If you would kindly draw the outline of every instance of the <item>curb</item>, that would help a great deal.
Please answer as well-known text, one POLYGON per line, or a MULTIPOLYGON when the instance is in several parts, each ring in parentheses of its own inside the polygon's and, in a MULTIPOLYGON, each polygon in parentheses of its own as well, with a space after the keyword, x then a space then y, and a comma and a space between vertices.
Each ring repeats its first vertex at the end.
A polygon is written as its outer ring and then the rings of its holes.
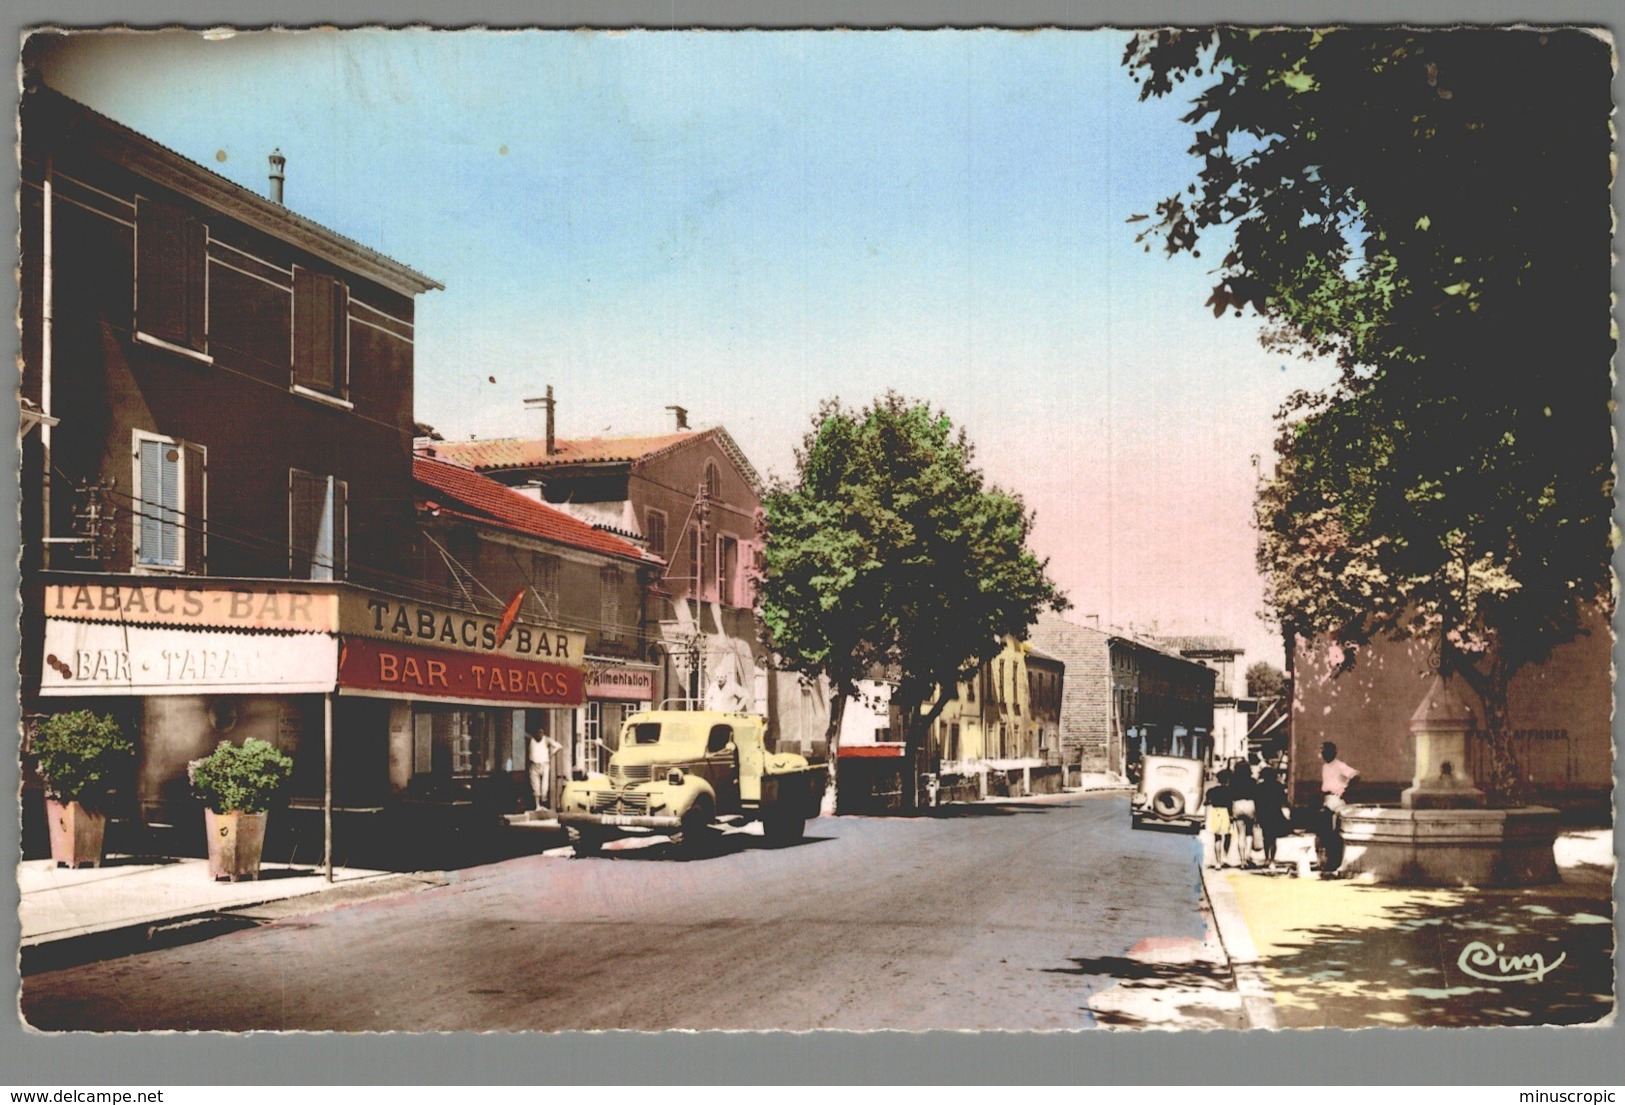
POLYGON ((1280 1027, 1274 1004, 1250 933, 1233 891, 1226 881, 1222 870, 1212 871, 1203 866, 1200 871, 1204 895, 1209 903, 1220 944, 1229 960, 1248 1027, 1262 1029, 1276 1029, 1280 1027))

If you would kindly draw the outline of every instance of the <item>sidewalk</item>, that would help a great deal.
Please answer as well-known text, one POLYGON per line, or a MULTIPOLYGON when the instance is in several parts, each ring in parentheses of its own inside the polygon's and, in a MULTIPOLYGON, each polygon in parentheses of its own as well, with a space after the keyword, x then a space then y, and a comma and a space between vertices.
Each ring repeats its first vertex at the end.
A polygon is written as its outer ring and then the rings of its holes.
MULTIPOLYGON (((1614 1008, 1613 839, 1610 829, 1563 834, 1555 850, 1563 882, 1549 886, 1501 889, 1412 888, 1231 869, 1203 872, 1204 884, 1253 1027, 1494 1026, 1591 1023, 1610 1015, 1614 1008)), ((1311 837, 1284 838, 1278 857, 1295 868, 1300 851, 1313 850, 1311 837)))
POLYGON ((200 858, 161 858, 108 855, 100 868, 60 869, 49 859, 31 860, 18 864, 20 943, 25 959, 50 962, 109 957, 146 947, 160 931, 196 926, 215 920, 245 925, 294 913, 308 912, 446 883, 439 874, 403 874, 337 867, 330 885, 319 867, 265 863, 259 880, 215 883, 208 875, 207 861, 200 858))

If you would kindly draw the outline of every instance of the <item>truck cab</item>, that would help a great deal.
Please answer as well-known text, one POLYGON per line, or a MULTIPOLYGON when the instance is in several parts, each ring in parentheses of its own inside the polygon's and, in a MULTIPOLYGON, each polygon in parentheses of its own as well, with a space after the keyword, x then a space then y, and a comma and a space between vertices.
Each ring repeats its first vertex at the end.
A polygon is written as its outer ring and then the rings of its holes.
POLYGON ((633 714, 624 722, 617 751, 611 757, 607 774, 574 780, 565 786, 560 802, 559 820, 568 830, 577 855, 594 854, 613 836, 660 833, 689 850, 701 843, 719 818, 763 821, 764 835, 779 841, 800 839, 806 819, 816 816, 827 775, 799 755, 768 753, 766 746, 766 721, 760 715, 711 711, 650 710, 633 714))

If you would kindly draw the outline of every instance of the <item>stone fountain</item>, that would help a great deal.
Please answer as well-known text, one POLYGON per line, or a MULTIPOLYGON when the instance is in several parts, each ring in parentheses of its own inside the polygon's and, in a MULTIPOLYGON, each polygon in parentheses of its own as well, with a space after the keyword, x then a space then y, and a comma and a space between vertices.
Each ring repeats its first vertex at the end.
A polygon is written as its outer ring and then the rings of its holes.
POLYGON ((1491 808, 1466 771, 1466 743, 1475 727, 1474 715, 1448 679, 1436 677, 1409 724, 1415 743, 1415 773, 1412 786, 1402 793, 1400 806, 1348 806, 1341 818, 1346 849, 1343 872, 1380 882, 1475 887, 1541 884, 1558 881, 1553 847, 1559 826, 1559 811, 1545 807, 1491 808))

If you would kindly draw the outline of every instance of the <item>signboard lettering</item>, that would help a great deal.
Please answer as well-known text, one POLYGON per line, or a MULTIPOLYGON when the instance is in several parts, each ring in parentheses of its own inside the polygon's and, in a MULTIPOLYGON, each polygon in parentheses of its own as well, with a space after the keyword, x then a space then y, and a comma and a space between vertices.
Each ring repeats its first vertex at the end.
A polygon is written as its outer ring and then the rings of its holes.
POLYGON ((379 594, 345 591, 339 602, 339 630, 347 638, 371 638, 400 643, 537 660, 580 669, 584 659, 585 637, 581 632, 517 622, 504 640, 498 630, 502 618, 448 609, 379 594))
POLYGON ((444 698, 504 705, 572 706, 584 703, 582 669, 543 661, 395 644, 346 636, 339 658, 339 688, 367 692, 392 692, 404 697, 444 698))
POLYGON ((273 635, 213 632, 160 626, 152 627, 47 619, 40 694, 47 696, 112 694, 173 695, 199 693, 315 693, 334 689, 337 663, 337 641, 326 634, 273 635))
POLYGON ((137 584, 48 584, 45 588, 46 615, 78 621, 191 626, 217 628, 288 630, 332 633, 336 628, 336 595, 269 585, 190 586, 173 583, 137 584))

